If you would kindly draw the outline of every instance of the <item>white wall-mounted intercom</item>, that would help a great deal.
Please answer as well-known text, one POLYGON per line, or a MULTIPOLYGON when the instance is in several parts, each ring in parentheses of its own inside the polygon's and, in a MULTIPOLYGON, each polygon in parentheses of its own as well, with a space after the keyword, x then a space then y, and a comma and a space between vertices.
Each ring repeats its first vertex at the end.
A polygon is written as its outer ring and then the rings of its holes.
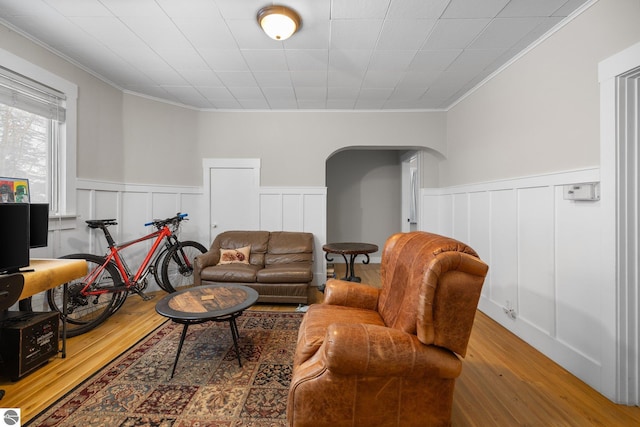
POLYGON ((564 185, 563 190, 563 197, 565 200, 584 201, 596 201, 600 200, 600 182, 592 182, 590 183, 584 183, 576 184, 564 185))

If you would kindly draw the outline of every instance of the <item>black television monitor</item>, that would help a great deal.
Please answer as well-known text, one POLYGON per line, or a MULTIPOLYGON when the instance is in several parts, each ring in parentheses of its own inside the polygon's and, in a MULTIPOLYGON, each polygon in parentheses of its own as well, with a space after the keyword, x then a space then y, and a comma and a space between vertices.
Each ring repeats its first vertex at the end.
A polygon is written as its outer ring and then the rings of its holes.
POLYGON ((13 273, 18 272, 20 268, 29 266, 30 257, 29 256, 30 235, 29 214, 29 204, 23 203, 0 203, 0 273, 13 273))
POLYGON ((35 248, 46 247, 48 243, 49 207, 49 203, 32 203, 30 206, 30 247, 35 248))

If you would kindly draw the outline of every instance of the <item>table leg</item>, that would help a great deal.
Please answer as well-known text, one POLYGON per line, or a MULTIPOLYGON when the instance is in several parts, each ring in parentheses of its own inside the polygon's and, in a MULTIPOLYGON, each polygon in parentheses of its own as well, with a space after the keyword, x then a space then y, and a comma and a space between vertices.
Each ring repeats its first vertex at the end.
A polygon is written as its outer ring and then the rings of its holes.
MULTIPOLYGON (((348 261, 345 254, 339 254, 344 258, 346 272, 344 277, 341 278, 341 280, 355 282, 361 282, 361 278, 355 275, 355 260, 359 254, 357 253, 348 254, 350 255, 348 261)), ((332 262, 334 260, 329 256, 329 252, 325 252, 325 258, 328 262, 332 262)), ((368 264, 370 260, 368 254, 364 253, 362 254, 367 258, 363 262, 363 264, 368 264)), ((325 290, 322 287, 321 291, 325 290)))
POLYGON ((189 324, 184 322, 184 326, 182 331, 180 340, 176 355, 176 356, 171 374, 171 378, 173 378, 175 371, 179 358, 181 351, 187 332, 187 331, 189 324))
MULTIPOLYGON (((354 272, 354 261, 356 255, 352 254, 351 253, 349 261, 345 254, 340 254, 343 258, 345 265, 346 273, 345 271, 345 276, 341 278, 341 280, 348 281, 355 281, 359 282, 360 280, 359 278, 355 277, 354 272)), ((328 261, 331 262, 334 260, 328 256, 328 253, 326 253, 324 258, 328 261)))
POLYGON ((366 258, 361 262, 364 264, 369 264, 370 260, 369 255, 365 253, 363 254, 352 254, 350 260, 350 275, 348 279, 347 280, 354 282, 361 282, 361 278, 356 276, 355 275, 355 271, 354 266, 355 260, 358 255, 362 255, 366 258))
POLYGON ((239 334, 239 333, 236 322, 236 317, 238 316, 232 316, 229 320, 231 332, 234 344, 235 350, 236 351, 239 364, 240 367, 242 367, 241 358, 238 344, 239 334))
POLYGON ((66 358, 66 350, 67 328, 68 301, 68 283, 63 283, 63 307, 61 316, 62 318, 62 343, 61 358, 66 358))
POLYGON ((27 298, 19 301, 18 303, 18 307, 20 311, 33 312, 32 305, 32 296, 27 298))
POLYGON ((351 254, 350 257, 349 264, 347 270, 347 276, 349 276, 345 279, 352 282, 361 282, 361 278, 355 276, 355 270, 354 265, 357 254, 351 254))

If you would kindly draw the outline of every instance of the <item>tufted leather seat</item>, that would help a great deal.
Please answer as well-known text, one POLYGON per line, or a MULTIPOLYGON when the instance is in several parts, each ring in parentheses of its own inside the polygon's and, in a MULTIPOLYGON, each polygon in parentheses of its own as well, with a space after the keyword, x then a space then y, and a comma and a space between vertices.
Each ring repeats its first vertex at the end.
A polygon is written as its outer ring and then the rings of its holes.
POLYGON ((300 327, 294 361, 294 370, 289 392, 287 415, 290 426, 438 426, 450 424, 455 379, 460 375, 462 366, 459 357, 465 355, 481 290, 488 267, 469 246, 453 239, 425 232, 393 234, 386 242, 381 261, 381 289, 362 284, 332 279, 327 282, 324 303, 310 306, 300 327))

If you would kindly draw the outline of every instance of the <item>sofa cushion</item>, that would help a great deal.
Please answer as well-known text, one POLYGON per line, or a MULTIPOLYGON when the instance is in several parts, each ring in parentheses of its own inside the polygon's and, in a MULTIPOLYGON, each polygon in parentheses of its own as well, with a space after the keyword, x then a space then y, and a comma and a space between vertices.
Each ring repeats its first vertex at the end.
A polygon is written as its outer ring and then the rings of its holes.
POLYGON ((232 264, 226 264, 204 267, 200 273, 201 280, 212 282, 227 282, 252 283, 256 281, 256 274, 261 268, 261 266, 250 264, 234 263, 232 264))
POLYGON ((236 249, 220 249, 220 260, 218 265, 226 264, 237 263, 249 264, 249 260, 251 245, 236 249))
POLYGON ((291 263, 287 264, 276 264, 268 265, 263 269, 257 272, 257 282, 264 283, 305 283, 310 282, 313 278, 312 268, 310 263, 291 263))
MULTIPOLYGON (((266 231, 226 231, 218 235, 214 240, 210 249, 215 255, 215 258, 219 258, 220 249, 235 249, 250 246, 251 248, 249 259, 250 264, 264 266, 264 256, 267 251, 268 241, 269 243, 270 232, 266 231)), ((220 259, 213 259, 214 263, 218 263, 220 259)))
POLYGON ((288 264, 299 263, 303 263, 310 264, 313 260, 313 255, 310 253, 296 253, 276 254, 266 253, 265 256, 265 265, 288 264))
POLYGON ((313 250, 313 234, 304 232, 275 231, 271 233, 269 240, 267 253, 272 254, 283 254, 306 253, 311 253, 313 250))

